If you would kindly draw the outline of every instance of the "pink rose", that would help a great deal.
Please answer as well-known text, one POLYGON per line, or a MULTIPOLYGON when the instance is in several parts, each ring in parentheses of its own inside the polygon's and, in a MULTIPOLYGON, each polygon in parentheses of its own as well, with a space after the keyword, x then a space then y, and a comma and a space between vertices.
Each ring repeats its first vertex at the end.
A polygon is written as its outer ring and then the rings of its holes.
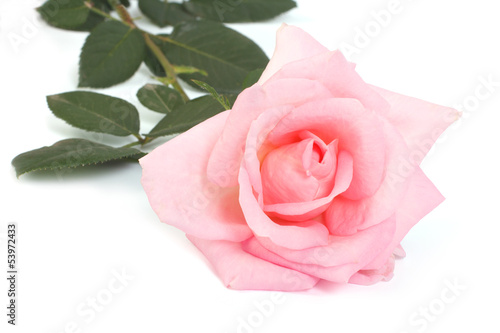
POLYGON ((437 138, 459 116, 455 110, 401 95, 366 84, 340 52, 328 50, 299 28, 284 25, 278 30, 276 51, 258 83, 242 92, 231 110, 218 114, 161 146, 140 160, 143 170, 142 183, 152 207, 161 220, 184 231, 191 242, 206 256, 225 285, 233 289, 300 290, 311 288, 321 279, 341 283, 369 284, 392 278, 395 256, 405 256, 400 243, 411 227, 444 200, 442 196, 418 166, 437 138))

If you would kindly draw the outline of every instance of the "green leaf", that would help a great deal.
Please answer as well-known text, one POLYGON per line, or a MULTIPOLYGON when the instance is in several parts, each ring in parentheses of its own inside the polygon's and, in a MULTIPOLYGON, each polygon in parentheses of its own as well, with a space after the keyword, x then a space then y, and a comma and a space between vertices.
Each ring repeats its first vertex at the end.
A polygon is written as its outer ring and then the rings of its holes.
POLYGON ((85 5, 83 0, 67 0, 63 2, 59 0, 48 0, 40 7, 37 10, 45 21, 49 24, 56 27, 64 29, 75 29, 84 24, 88 19, 90 10, 85 5))
POLYGON ((146 84, 137 92, 137 96, 140 102, 146 107, 154 111, 162 113, 169 113, 184 104, 184 102, 180 94, 175 90, 166 86, 162 85, 150 84, 146 84))
POLYGON ((142 35, 138 30, 125 25, 116 21, 105 21, 97 26, 91 33, 86 40, 80 55, 79 82, 79 87, 108 87, 124 81, 130 78, 136 71, 145 57, 145 42, 142 35))
MULTIPOLYGON (((242 89, 242 83, 249 72, 258 68, 264 68, 269 60, 262 50, 251 40, 239 33, 219 23, 207 21, 194 21, 180 24, 175 27, 173 32, 170 36, 154 37, 154 39, 170 61, 177 66, 191 66, 206 71, 207 78, 199 73, 189 74, 182 74, 178 76, 194 87, 198 88, 191 80, 196 79, 207 83, 221 93, 238 94, 242 89)), ((158 76, 165 76, 157 61, 149 57, 145 60, 149 68, 158 76)))
POLYGON ((114 97, 92 92, 80 91, 74 91, 55 95, 47 96, 48 106, 56 116, 64 120, 71 125, 86 130, 90 131, 110 134, 118 136, 138 135, 139 129, 139 117, 137 109, 131 104, 124 100, 114 97))
POLYGON ((130 1, 128 0, 120 0, 120 2, 123 6, 128 7, 130 6, 130 1))
POLYGON ((260 78, 261 77, 264 70, 265 69, 261 68, 250 72, 244 80, 242 86, 243 89, 245 89, 257 83, 260 78))
POLYGON ((196 18, 187 12, 181 4, 175 3, 170 3, 166 1, 156 0, 139 0, 139 7, 142 13, 146 16, 155 24, 161 27, 169 25, 175 25, 182 22, 187 21, 193 20, 196 18))
POLYGON ((114 160, 129 159, 138 159, 146 154, 134 148, 116 148, 82 139, 66 139, 58 142, 51 146, 44 147, 20 154, 12 160, 12 164, 15 168, 18 177, 25 173, 37 170, 52 170, 97 164, 114 160))
MULTIPOLYGON (((107 0, 89 0, 96 5, 102 6, 106 6, 108 10, 113 10, 113 8, 109 1, 107 0)), ((120 0, 119 3, 120 3, 126 7, 129 7, 130 5, 130 4, 129 0, 120 0)))
POLYGON ((231 109, 231 105, 229 103, 228 99, 223 96, 224 95, 219 95, 215 89, 206 83, 201 81, 195 80, 191 80, 203 89, 210 93, 211 96, 216 100, 227 110, 231 109))
POLYGON ((197 16, 215 21, 226 22, 255 22, 270 19, 291 9, 297 6, 293 0, 191 0, 184 3, 185 8, 191 13, 197 16))
POLYGON ((180 133, 189 129, 207 119, 225 110, 212 96, 206 95, 190 101, 165 116, 146 136, 151 137, 157 137, 180 133))
POLYGON ((103 22, 105 18, 93 12, 90 12, 88 17, 85 23, 75 28, 68 30, 81 31, 90 31, 99 24, 103 22))

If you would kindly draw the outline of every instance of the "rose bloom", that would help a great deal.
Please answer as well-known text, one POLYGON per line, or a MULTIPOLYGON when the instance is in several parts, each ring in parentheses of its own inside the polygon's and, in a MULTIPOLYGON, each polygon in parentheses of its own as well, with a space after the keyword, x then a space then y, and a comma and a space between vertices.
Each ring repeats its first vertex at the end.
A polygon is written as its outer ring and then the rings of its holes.
POLYGON ((283 25, 278 32, 275 52, 259 81, 239 95, 232 110, 220 113, 162 145, 140 160, 143 170, 142 183, 152 207, 161 220, 184 231, 191 242, 205 255, 224 284, 229 288, 290 291, 310 289, 321 279, 334 282, 367 285, 392 278, 396 257, 405 256, 399 243, 412 227, 444 199, 418 166, 438 137, 459 116, 455 110, 391 92, 365 83, 339 51, 330 51, 299 28, 283 25))

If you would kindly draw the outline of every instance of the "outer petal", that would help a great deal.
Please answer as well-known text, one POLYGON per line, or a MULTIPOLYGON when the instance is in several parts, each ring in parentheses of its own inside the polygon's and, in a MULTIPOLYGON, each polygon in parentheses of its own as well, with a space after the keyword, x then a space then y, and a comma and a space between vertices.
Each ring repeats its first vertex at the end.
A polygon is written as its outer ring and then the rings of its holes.
POLYGON ((279 266, 256 257, 242 250, 241 243, 225 241, 213 241, 201 239, 190 235, 186 235, 189 240, 199 249, 212 264, 217 274, 226 286, 233 289, 260 290, 293 291, 311 289, 320 279, 283 267, 279 266))
POLYGON ((237 99, 210 157, 208 168, 209 180, 222 187, 237 186, 239 164, 243 155, 243 150, 247 134, 253 121, 258 118, 260 114, 269 110, 286 106, 291 106, 329 97, 330 93, 321 83, 302 78, 268 82, 265 86, 255 85, 243 91, 237 99))
POLYGON ((266 261, 301 272, 308 275, 334 282, 341 283, 347 283, 349 279, 360 267, 356 264, 347 264, 338 266, 326 267, 313 264, 303 264, 289 261, 264 248, 255 238, 250 238, 242 244, 242 249, 256 257, 261 258, 266 261))
POLYGON ((400 243, 412 227, 426 215, 440 204, 445 199, 433 184, 425 175, 422 170, 418 168, 411 180, 408 190, 403 200, 396 211, 396 229, 393 240, 383 252, 379 254, 375 260, 365 267, 362 268, 367 270, 378 269, 385 264, 387 260, 398 247, 400 243))
POLYGON ((395 258, 392 254, 383 266, 378 269, 370 270, 361 270, 355 274, 349 279, 349 283, 361 285, 371 285, 377 282, 382 281, 388 281, 393 278, 393 273, 395 265, 395 258))
MULTIPOLYGON (((304 257, 301 263, 286 259, 267 249, 254 237, 243 242, 243 249, 248 252, 264 260, 272 262, 278 265, 286 267, 333 282, 347 283, 349 279, 382 251, 391 239, 394 231, 395 221, 393 217, 384 222, 384 227, 373 227, 378 233, 379 239, 372 239, 370 244, 363 246, 364 252, 359 254, 356 245, 343 247, 338 247, 343 250, 343 254, 353 261, 337 264, 328 266, 321 264, 330 260, 325 253, 330 253, 327 247, 323 248, 324 251, 308 251, 309 257, 304 257), (360 255, 352 255, 347 252, 352 251, 360 255)), ((332 256, 341 260, 342 253, 337 256, 332 256)))
POLYGON ((446 128, 460 117, 460 113, 454 109, 438 105, 424 101, 415 98, 402 95, 380 88, 372 86, 372 89, 377 92, 387 100, 392 107, 389 109, 376 110, 393 124, 403 136, 411 151, 410 157, 413 163, 419 164, 423 159, 434 143, 446 128))
POLYGON ((338 235, 350 235, 355 233, 359 230, 364 229, 379 223, 394 214, 405 194, 409 185, 409 180, 413 175, 418 166, 409 161, 409 150, 402 137, 392 125, 387 122, 387 120, 381 119, 385 136, 386 148, 386 171, 383 182, 374 195, 360 200, 351 200, 341 196, 335 198, 325 214, 326 220, 326 224, 331 234, 338 235))
POLYGON ((311 36, 301 29, 296 27, 283 24, 277 32, 276 41, 276 45, 274 53, 264 72, 258 82, 261 86, 265 82, 282 67, 286 64, 294 61, 310 57, 327 51, 329 50, 318 42, 311 36))
POLYGON ((252 233, 246 223, 238 202, 238 188, 221 188, 208 181, 206 174, 206 169, 209 155, 222 130, 229 112, 225 112, 211 118, 159 147, 141 159, 140 163, 143 169, 143 173, 141 181, 153 209, 159 217, 161 221, 174 226, 189 234, 208 239, 221 239, 235 241, 241 241, 250 237, 252 233))
POLYGON ((396 222, 395 215, 378 224, 349 236, 329 236, 328 244, 324 246, 313 247, 301 250, 294 250, 278 246, 268 239, 260 237, 256 237, 261 245, 270 251, 289 261, 304 264, 312 264, 325 267, 330 267, 354 263, 359 264, 361 268, 373 260, 376 256, 387 248, 392 242, 396 228, 396 222))
POLYGON ((353 64, 347 61, 340 51, 329 51, 309 58, 287 64, 272 77, 269 81, 280 80, 284 80, 292 78, 305 78, 322 83, 326 87, 330 90, 332 97, 347 98, 351 98, 359 100, 364 107, 370 110, 382 110, 386 112, 390 107, 389 103, 360 77, 355 70, 353 64))

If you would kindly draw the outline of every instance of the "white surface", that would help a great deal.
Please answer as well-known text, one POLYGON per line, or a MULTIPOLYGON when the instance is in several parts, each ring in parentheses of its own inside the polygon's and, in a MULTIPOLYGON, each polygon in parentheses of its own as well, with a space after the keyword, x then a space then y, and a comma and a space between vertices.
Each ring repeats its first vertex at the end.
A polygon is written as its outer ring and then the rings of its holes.
MULTIPOLYGON (((500 226, 499 199, 500 86, 493 87, 493 92, 474 109, 466 109, 462 120, 447 131, 423 165, 424 170, 448 199, 412 229, 403 243, 409 256, 397 262, 394 280, 369 287, 321 283, 311 291, 278 295, 268 292, 243 292, 225 289, 203 257, 177 229, 160 223, 150 207, 140 185, 141 167, 132 164, 64 174, 60 177, 26 175, 17 180, 9 161, 17 154, 70 137, 80 137, 111 144, 120 144, 119 140, 74 129, 52 115, 45 102, 45 96, 76 89, 79 50, 87 34, 54 29, 42 23, 32 9, 42 1, 0 0, 0 95, 2 127, 0 236, 5 236, 7 222, 18 222, 19 269, 18 326, 6 325, 6 239, 0 239, 0 306, 0 331, 17 332, 301 332, 499 332, 500 293, 498 263, 500 226), (113 275, 123 269, 134 278, 122 288, 113 275), (108 303, 95 312, 85 303, 97 296, 108 303), (455 281, 467 288, 456 297, 446 288, 455 281), (430 306, 440 314, 424 319, 417 312, 430 306), (16 49, 9 39, 14 33, 26 39, 16 49), (265 310, 259 310, 255 303, 264 304, 265 310)), ((358 71, 367 82, 389 89, 444 105, 455 106, 471 100, 482 77, 500 81, 500 24, 496 2, 489 0, 462 1, 444 0, 401 0, 400 12, 350 59, 358 63, 358 71)), ((283 21, 302 27, 332 50, 343 42, 353 44, 357 29, 373 26, 371 12, 388 8, 390 0, 324 1, 300 0, 298 8, 269 22, 258 24, 235 24, 231 26, 255 40, 270 57, 273 51, 275 31, 283 21)), ((146 69, 142 68, 132 79, 105 92, 129 100, 140 109, 144 133, 161 117, 141 107, 134 96, 138 88, 151 80, 146 69)), ((153 31, 157 31, 142 18, 137 24, 153 31)))

